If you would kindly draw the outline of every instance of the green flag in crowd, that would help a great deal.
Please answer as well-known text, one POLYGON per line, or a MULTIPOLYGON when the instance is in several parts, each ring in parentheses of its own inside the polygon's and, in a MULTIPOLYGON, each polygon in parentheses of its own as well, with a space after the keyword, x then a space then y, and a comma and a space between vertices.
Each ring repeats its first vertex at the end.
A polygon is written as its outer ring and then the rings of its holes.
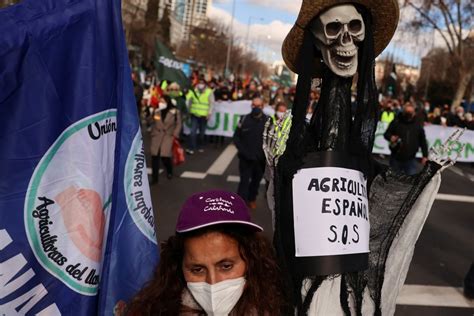
POLYGON ((190 72, 190 65, 177 60, 174 55, 164 44, 157 40, 155 58, 155 65, 157 70, 158 76, 160 80, 166 80, 169 82, 175 82, 179 84, 183 88, 190 88, 190 81, 185 72, 190 72))
POLYGON ((284 66, 280 75, 274 74, 276 75, 271 76, 271 79, 275 82, 282 86, 289 87, 291 87, 293 83, 292 80, 290 70, 285 66, 284 66))
POLYGON ((292 80, 290 71, 287 67, 283 67, 283 69, 279 78, 280 82, 283 86, 290 87, 292 84, 292 80))

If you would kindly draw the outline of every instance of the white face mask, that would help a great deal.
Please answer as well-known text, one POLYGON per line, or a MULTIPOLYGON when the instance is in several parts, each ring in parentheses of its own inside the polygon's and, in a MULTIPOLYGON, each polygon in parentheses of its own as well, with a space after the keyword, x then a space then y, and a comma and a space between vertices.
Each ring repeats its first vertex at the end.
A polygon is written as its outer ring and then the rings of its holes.
POLYGON ((187 286, 193 297, 209 316, 226 316, 230 313, 241 297, 245 286, 246 281, 244 277, 227 280, 211 285, 205 282, 188 282, 187 286))
POLYGON ((205 89, 205 84, 198 84, 197 86, 198 90, 202 90, 201 91, 205 89))
POLYGON ((165 103, 159 103, 158 106, 158 110, 160 110, 160 111, 165 109, 167 108, 167 104, 165 103))

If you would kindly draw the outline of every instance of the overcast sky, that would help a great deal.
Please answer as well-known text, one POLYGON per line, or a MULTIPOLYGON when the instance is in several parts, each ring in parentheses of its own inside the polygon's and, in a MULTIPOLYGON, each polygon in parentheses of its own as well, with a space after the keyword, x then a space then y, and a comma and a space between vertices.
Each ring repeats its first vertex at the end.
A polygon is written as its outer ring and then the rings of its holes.
MULTIPOLYGON (((237 43, 245 45, 248 30, 250 30, 249 35, 249 45, 254 51, 258 51, 260 58, 269 61, 281 60, 281 46, 285 37, 296 20, 302 0, 235 0, 236 5, 234 25, 234 32, 237 37, 237 43), (250 29, 248 27, 249 17, 251 22, 250 29)), ((417 38, 411 34, 404 34, 402 31, 398 30, 394 38, 389 46, 384 52, 382 56, 391 53, 406 64, 415 65, 420 65, 420 57, 425 55, 433 45, 433 34, 425 34, 417 38)), ((232 7, 232 0, 213 0, 213 5, 209 12, 211 18, 220 20, 224 23, 229 24, 231 19, 232 7)), ((409 18, 413 14, 407 10, 400 15, 404 18, 409 18)), ((440 37, 436 36, 434 39, 434 44, 441 44, 440 37)))

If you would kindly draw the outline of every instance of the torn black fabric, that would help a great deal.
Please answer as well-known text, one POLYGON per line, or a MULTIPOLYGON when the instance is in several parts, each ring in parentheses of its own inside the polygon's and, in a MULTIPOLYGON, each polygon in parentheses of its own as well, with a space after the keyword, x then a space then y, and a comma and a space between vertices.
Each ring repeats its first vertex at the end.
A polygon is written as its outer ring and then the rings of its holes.
MULTIPOLYGON (((303 163, 304 149, 303 142, 306 128, 304 123, 306 114, 306 104, 308 104, 311 87, 311 69, 304 67, 306 63, 300 63, 298 66, 301 70, 296 90, 295 102, 292 109, 293 119, 286 152, 281 158, 276 170, 274 179, 275 183, 274 187, 275 191, 275 221, 274 244, 282 269, 287 277, 285 283, 290 286, 292 295, 291 300, 294 306, 302 306, 300 290, 303 278, 294 267, 294 243, 292 205, 293 206, 291 181, 293 176, 303 163)), ((315 48, 312 42, 312 35, 307 29, 305 32, 303 46, 300 52, 299 61, 312 60, 315 53, 315 48)))
POLYGON ((365 271, 348 276, 350 286, 354 289, 354 293, 358 304, 358 309, 361 309, 363 294, 367 286, 375 305, 375 315, 381 314, 381 303, 382 289, 386 267, 386 262, 391 247, 395 238, 398 234, 400 230, 417 199, 436 173, 438 172, 441 166, 433 162, 429 162, 419 174, 414 176, 407 176, 395 173, 389 169, 386 173, 375 178, 372 186, 372 190, 369 199, 371 222, 369 268, 365 271))
POLYGON ((338 76, 331 71, 327 66, 323 66, 323 74, 321 92, 320 98, 315 110, 314 119, 310 124, 305 141, 306 151, 332 151, 349 152, 350 146, 350 137, 352 120, 351 107, 351 94, 352 78, 345 78, 338 76))
POLYGON ((364 40, 359 48, 358 63, 357 98, 356 96, 357 107, 351 127, 350 140, 351 147, 350 152, 355 156, 360 156, 361 169, 365 170, 368 180, 368 189, 370 193, 371 182, 376 175, 379 168, 371 156, 374 144, 376 131, 379 117, 378 93, 375 81, 375 59, 373 29, 373 22, 370 13, 362 7, 356 5, 357 9, 364 19, 366 35, 364 40))

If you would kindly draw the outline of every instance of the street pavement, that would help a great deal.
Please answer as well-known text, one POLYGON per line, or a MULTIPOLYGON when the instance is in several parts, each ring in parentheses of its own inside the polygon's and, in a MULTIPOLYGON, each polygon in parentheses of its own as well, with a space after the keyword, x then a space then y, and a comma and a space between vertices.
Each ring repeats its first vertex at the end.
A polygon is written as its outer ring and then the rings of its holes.
MULTIPOLYGON (((444 171, 440 191, 418 241, 405 285, 399 297, 396 316, 427 315, 442 316, 474 316, 474 300, 467 300, 462 294, 463 279, 474 259, 474 166, 460 163, 451 169, 444 171)), ((168 180, 164 174, 160 175, 159 183, 151 187, 151 191, 156 218, 158 239, 162 241, 173 235, 178 214, 181 206, 187 198, 194 193, 212 189, 222 189, 236 192, 238 183, 238 161, 235 148, 228 141, 223 145, 207 144, 205 152, 186 156, 186 163, 175 168, 173 179, 168 180)), ((267 236, 271 238, 272 232, 271 215, 267 208, 264 196, 263 184, 257 202, 257 210, 252 213, 253 220, 264 228, 267 236)), ((145 148, 148 143, 145 136, 145 148)))

